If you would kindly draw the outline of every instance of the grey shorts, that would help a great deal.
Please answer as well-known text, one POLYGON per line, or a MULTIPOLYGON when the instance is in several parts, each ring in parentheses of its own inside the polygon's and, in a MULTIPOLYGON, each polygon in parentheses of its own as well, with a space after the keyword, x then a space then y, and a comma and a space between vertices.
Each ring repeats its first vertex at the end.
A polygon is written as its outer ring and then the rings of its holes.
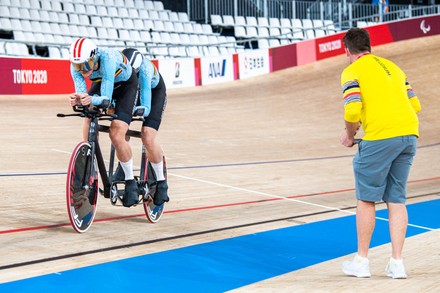
POLYGON ((417 137, 413 135, 408 136, 403 136, 387 139, 372 141, 361 140, 358 151, 353 160, 353 165, 355 177, 356 193, 357 200, 372 202, 377 202, 381 201, 393 203, 405 203, 406 199, 406 186, 413 159, 416 153, 417 141, 417 137))

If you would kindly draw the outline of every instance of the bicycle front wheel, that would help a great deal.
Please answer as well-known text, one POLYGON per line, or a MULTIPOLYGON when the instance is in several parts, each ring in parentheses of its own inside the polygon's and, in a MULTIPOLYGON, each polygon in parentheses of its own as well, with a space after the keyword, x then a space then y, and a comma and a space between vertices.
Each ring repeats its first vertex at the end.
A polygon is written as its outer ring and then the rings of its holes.
POLYGON ((96 212, 98 192, 98 173, 96 163, 93 163, 92 146, 87 142, 82 142, 77 145, 72 154, 68 168, 66 186, 66 199, 69 218, 72 226, 76 232, 81 233, 86 232, 91 226, 95 216, 96 212))

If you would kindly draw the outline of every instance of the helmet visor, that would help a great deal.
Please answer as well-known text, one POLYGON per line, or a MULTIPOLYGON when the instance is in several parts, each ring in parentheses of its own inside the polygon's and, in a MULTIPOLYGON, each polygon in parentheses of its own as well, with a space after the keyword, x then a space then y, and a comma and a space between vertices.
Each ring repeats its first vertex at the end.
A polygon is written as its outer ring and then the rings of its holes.
POLYGON ((84 72, 88 72, 93 69, 94 65, 94 57, 93 57, 82 63, 71 63, 76 71, 80 71, 86 73, 84 72))

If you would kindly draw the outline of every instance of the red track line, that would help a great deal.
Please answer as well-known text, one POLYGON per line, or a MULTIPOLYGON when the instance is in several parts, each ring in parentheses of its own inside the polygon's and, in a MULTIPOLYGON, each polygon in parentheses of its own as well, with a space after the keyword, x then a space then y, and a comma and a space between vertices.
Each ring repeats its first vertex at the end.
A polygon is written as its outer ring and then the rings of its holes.
MULTIPOLYGON (((266 202, 273 201, 283 200, 285 198, 269 198, 271 199, 266 199, 234 203, 217 205, 199 207, 165 211, 164 213, 167 214, 184 212, 202 210, 244 205, 266 202)), ((29 231, 38 230, 48 229, 66 226, 70 226, 70 223, 66 223, 62 224, 59 224, 44 226, 29 227, 16 229, 6 230, 0 231, 0 235, 3 234, 9 234, 29 231)), ((296 195, 285 197, 290 199, 295 198, 300 198, 318 195, 333 194, 351 191, 356 190, 353 188, 348 188, 350 189, 345 189, 330 191, 296 195)), ((127 216, 122 216, 109 218, 95 219, 94 222, 105 222, 124 219, 130 218, 141 217, 145 217, 145 213, 127 216)), ((422 179, 409 181, 408 183, 415 183, 428 181, 439 180, 440 177, 433 177, 422 179)))

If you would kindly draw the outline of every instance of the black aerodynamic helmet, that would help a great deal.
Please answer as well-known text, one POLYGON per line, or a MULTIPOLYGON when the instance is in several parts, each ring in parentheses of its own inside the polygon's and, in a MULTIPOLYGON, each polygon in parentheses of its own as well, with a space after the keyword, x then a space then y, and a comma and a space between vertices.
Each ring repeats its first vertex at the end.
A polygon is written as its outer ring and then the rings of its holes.
POLYGON ((143 57, 142 53, 141 53, 137 50, 133 48, 127 48, 122 51, 122 54, 124 54, 134 69, 136 73, 138 72, 142 63, 143 57))

